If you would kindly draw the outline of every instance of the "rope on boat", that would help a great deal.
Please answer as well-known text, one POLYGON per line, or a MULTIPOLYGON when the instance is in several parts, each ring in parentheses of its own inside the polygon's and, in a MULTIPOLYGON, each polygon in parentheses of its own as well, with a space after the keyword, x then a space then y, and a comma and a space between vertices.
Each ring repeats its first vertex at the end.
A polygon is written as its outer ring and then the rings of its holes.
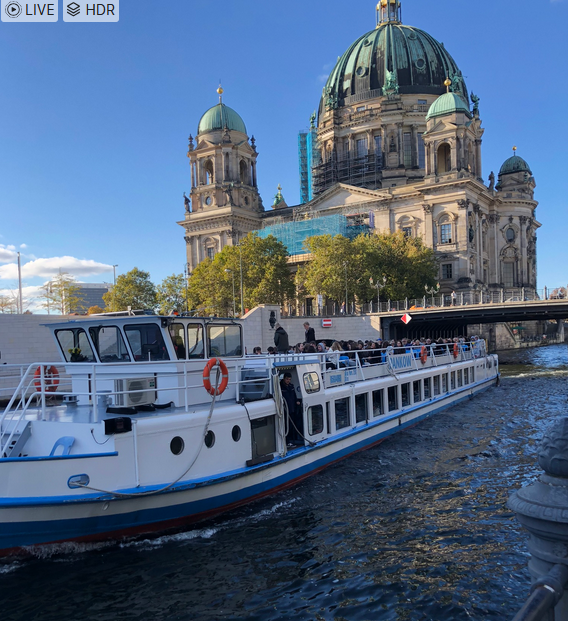
POLYGON ((204 428, 202 436, 202 440, 199 445, 198 451, 188 467, 178 478, 169 484, 159 489, 145 492, 124 493, 120 492, 101 489, 77 482, 77 485, 82 488, 110 495, 116 498, 130 498, 155 495, 166 491, 179 482, 192 468, 200 454, 203 447, 213 413, 219 385, 221 377, 221 368, 217 365, 215 381, 215 389, 212 398, 211 406, 209 412, 204 428))

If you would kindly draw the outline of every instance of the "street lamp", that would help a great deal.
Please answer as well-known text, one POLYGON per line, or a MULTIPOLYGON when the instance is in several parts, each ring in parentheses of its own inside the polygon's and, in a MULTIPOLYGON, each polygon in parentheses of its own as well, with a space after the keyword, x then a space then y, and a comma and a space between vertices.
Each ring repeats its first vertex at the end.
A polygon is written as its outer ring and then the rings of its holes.
POLYGON ((428 288, 427 284, 426 286, 425 284, 425 292, 430 295, 432 296, 432 306, 434 306, 434 295, 439 292, 440 288, 440 286, 438 282, 435 287, 428 288))
MULTIPOLYGON (((381 289, 385 286, 387 281, 387 277, 383 275, 382 282, 378 279, 375 285, 377 289, 377 312, 380 312, 380 289, 381 289)), ((372 287, 373 285, 373 279, 371 276, 369 280, 372 287)))
POLYGON ((242 257, 242 249, 239 243, 238 245, 239 251, 240 273, 240 283, 241 305, 241 318, 244 314, 244 299, 243 280, 242 257))
POLYGON ((116 267, 118 267, 118 264, 115 264, 111 267, 113 267, 113 284, 115 287, 116 283, 116 267))
POLYGON ((345 314, 347 314, 348 310, 348 298, 347 269, 347 262, 344 261, 343 264, 345 271, 345 314))
POLYGON ((186 263, 184 268, 185 280, 185 291, 186 311, 189 316, 189 304, 188 293, 189 279, 191 276, 190 268, 190 264, 186 263))
POLYGON ((231 273, 232 277, 232 285, 233 305, 233 317, 237 316, 236 315, 235 306, 235 287, 234 274, 233 270, 226 268, 224 271, 227 273, 231 273))

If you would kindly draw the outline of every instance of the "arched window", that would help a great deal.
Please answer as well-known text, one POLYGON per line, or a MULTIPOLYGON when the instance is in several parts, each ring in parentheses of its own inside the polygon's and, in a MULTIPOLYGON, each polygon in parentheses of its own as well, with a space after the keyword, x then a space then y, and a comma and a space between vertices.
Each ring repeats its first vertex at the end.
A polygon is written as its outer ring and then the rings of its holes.
POLYGON ((229 181, 230 179, 230 163, 229 154, 225 152, 224 158, 225 167, 224 165, 225 174, 225 181, 229 181))
POLYGON ((451 171, 451 151, 449 143, 443 143, 438 147, 437 156, 437 174, 441 174, 446 173, 451 171))
POLYGON ((454 233, 454 226, 453 222, 451 218, 448 214, 443 214, 438 221, 438 244, 450 244, 455 242, 454 233))
POLYGON ((214 179, 213 164, 211 160, 207 160, 204 165, 205 181, 206 185, 209 185, 214 183, 214 179))
POLYGON ((244 184, 248 184, 247 165, 245 161, 241 159, 240 164, 240 182, 244 184))

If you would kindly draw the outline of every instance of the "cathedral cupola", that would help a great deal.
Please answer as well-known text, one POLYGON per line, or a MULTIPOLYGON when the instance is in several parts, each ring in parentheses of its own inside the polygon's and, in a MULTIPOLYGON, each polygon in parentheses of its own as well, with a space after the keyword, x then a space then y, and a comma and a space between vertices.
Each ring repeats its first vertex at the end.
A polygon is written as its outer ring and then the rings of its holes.
POLYGON ((257 189, 256 162, 258 154, 254 142, 249 140, 245 123, 239 114, 223 102, 223 90, 220 86, 217 90, 220 102, 205 112, 199 121, 195 147, 190 146, 188 156, 190 160, 192 185, 191 196, 193 211, 210 210, 226 207, 242 207, 248 210, 263 211, 262 203, 257 189))
POLYGON ((513 149, 513 155, 504 162, 499 172, 496 188, 498 192, 506 192, 505 198, 518 198, 527 197, 532 199, 534 190, 536 184, 531 170, 527 162, 522 158, 516 154, 517 148, 516 145, 513 149))

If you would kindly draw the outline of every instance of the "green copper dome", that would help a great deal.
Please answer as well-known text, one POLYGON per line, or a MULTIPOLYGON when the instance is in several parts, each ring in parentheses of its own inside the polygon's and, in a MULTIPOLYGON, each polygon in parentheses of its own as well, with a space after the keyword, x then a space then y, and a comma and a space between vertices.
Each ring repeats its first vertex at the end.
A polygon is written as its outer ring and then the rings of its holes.
POLYGON ((518 156, 514 155, 505 161, 502 166, 498 175, 517 172, 527 172, 532 176, 532 172, 528 164, 525 160, 518 156))
POLYGON ((355 41, 339 60, 330 75, 324 88, 320 108, 320 114, 325 110, 333 109, 369 98, 378 97, 391 92, 403 94, 442 95, 445 91, 444 81, 448 78, 452 81, 451 90, 468 102, 468 92, 461 73, 455 62, 444 46, 424 31, 397 22, 380 23, 376 29, 365 34, 355 41))
POLYGON ((469 107, 460 95, 448 92, 442 95, 431 105, 426 117, 427 120, 431 118, 458 112, 464 112, 470 119, 472 116, 469 107))
POLYGON ((246 127, 240 115, 231 108, 222 103, 220 103, 211 108, 202 116, 198 126, 198 134, 216 130, 222 130, 226 127, 230 130, 238 131, 246 135, 246 127))

